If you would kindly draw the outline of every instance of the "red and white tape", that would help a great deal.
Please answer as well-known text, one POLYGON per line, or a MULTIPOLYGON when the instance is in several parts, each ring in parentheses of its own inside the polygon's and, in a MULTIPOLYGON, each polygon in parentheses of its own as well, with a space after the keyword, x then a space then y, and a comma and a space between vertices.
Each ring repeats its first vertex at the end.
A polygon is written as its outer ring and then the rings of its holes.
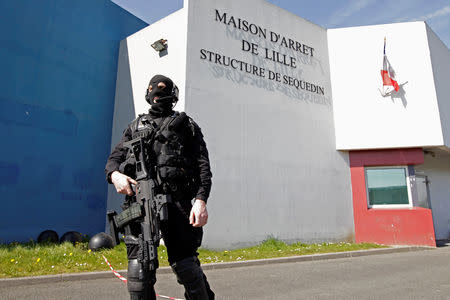
MULTIPOLYGON (((103 258, 115 276, 125 283, 127 283, 127 279, 121 275, 121 274, 114 270, 114 269, 111 265, 107 259, 103 254, 102 256, 103 258)), ((155 295, 158 297, 174 300, 183 300, 183 299, 166 296, 157 294, 155 295)))
POLYGON ((127 283, 127 279, 121 275, 121 274, 114 270, 114 269, 104 255, 102 255, 103 258, 115 276, 117 277, 125 283, 127 283))

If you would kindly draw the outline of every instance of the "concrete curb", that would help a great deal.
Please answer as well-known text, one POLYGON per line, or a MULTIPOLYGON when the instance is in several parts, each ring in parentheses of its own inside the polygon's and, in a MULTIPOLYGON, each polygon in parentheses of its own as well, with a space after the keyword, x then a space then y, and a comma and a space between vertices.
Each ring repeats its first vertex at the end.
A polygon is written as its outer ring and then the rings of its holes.
POLYGON ((253 260, 234 262, 215 263, 203 264, 202 267, 204 270, 208 270, 229 268, 253 266, 272 264, 297 262, 312 261, 317 261, 331 259, 346 258, 363 256, 385 254, 397 253, 414 251, 436 249, 431 247, 414 246, 412 247, 405 247, 385 248, 342 252, 318 254, 297 256, 274 258, 257 260, 253 260))
MULTIPOLYGON (((414 246, 410 247, 407 246, 403 247, 384 248, 343 252, 307 255, 255 260, 241 261, 235 262, 213 263, 205 264, 201 265, 204 270, 212 270, 243 267, 282 263, 286 263, 310 261, 317 261, 330 259, 347 258, 363 256, 386 254, 425 250, 436 249, 431 247, 414 246)), ((87 280, 107 278, 115 278, 114 274, 110 271, 101 271, 99 272, 67 273, 54 275, 50 275, 26 277, 10 278, 0 279, 0 288, 5 287, 38 284, 58 283, 68 281, 87 280)), ((162 267, 157 270, 157 274, 163 274, 172 273, 171 267, 162 267)), ((126 277, 128 270, 117 270, 122 276, 126 277)))

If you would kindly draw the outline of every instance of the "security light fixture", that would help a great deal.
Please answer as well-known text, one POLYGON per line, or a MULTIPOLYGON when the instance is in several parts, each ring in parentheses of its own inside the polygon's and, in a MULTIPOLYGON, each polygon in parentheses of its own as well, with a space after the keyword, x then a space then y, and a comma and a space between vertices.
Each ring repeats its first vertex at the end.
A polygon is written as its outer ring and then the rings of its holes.
POLYGON ((151 45, 156 51, 160 52, 167 49, 167 40, 165 39, 161 39, 156 41, 151 45))

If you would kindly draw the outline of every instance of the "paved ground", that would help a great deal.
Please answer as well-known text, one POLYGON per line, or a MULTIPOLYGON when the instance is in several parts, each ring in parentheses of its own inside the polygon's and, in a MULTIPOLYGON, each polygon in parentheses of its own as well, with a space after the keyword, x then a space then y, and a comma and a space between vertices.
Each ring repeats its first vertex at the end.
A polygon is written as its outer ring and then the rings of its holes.
MULTIPOLYGON (((409 299, 450 299, 450 246, 428 250, 316 261, 273 264, 257 266, 212 270, 206 270, 207 275, 217 295, 217 299, 409 299)), ((116 278, 104 279, 75 281, 0 288, 0 299, 93 299, 97 300, 108 299, 128 299, 126 285, 116 278)), ((176 282, 174 274, 159 274, 156 288, 159 294, 182 298, 183 292, 176 282)))

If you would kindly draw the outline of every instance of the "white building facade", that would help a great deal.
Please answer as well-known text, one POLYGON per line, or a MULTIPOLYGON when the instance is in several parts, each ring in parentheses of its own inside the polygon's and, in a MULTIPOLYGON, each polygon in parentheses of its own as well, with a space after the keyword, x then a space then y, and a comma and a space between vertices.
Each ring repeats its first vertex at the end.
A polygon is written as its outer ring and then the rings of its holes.
MULTIPOLYGON (((450 195, 447 184, 450 180, 450 87, 444 83, 450 72, 450 52, 424 22, 407 23, 327 30, 262 0, 238 1, 185 0, 184 8, 153 24, 122 41, 120 49, 112 139, 112 147, 117 143, 123 130, 131 120, 148 109, 144 96, 149 79, 156 74, 163 74, 173 79, 180 89, 180 100, 175 109, 186 111, 201 126, 209 149, 213 175, 213 186, 208 205, 210 216, 203 245, 210 248, 228 248, 253 245, 271 236, 287 241, 367 241, 394 244, 435 244, 435 240, 449 237, 450 195), (384 36, 387 40, 386 54, 397 73, 400 91, 383 96, 380 91, 384 36), (149 46, 158 39, 167 39, 168 51, 158 53, 149 46)), ((108 194, 108 208, 118 210, 122 198, 110 187, 108 194)))

